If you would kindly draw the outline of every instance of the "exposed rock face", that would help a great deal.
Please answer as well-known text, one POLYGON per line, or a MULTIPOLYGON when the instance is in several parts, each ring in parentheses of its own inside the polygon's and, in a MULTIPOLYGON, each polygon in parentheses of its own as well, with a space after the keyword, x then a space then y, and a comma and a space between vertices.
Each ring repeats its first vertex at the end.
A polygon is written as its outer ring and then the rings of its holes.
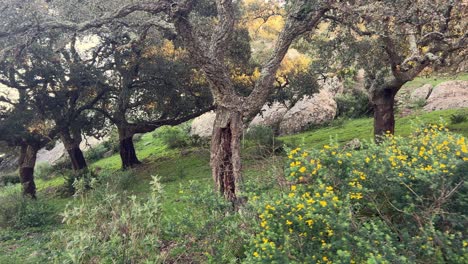
MULTIPOLYGON (((58 160, 67 155, 68 155, 63 143, 59 142, 57 142, 55 146, 50 150, 48 150, 44 148, 40 150, 39 151, 37 155, 37 159, 36 164, 43 163, 47 163, 51 165, 55 164, 58 160)), ((84 151, 88 150, 91 147, 93 147, 101 143, 102 143, 102 141, 92 137, 83 140, 80 145, 80 148, 84 151)))
POLYGON ((428 99, 424 110, 429 111, 441 110, 446 109, 454 109, 468 107, 468 81, 448 81, 440 84, 434 88, 428 99))
POLYGON ((333 94, 325 90, 324 90, 313 96, 305 98, 300 101, 285 114, 281 123, 280 124, 280 134, 289 134, 299 132, 305 129, 312 124, 320 124, 332 120, 336 116, 337 110, 337 106, 333 94))
POLYGON ((0 171, 3 172, 7 172, 16 170, 18 166, 18 157, 16 154, 10 153, 12 154, 8 154, 0 158, 0 171))
POLYGON ((205 138, 211 137, 212 132, 215 119, 216 115, 214 111, 210 111, 210 112, 204 114, 194 119, 191 126, 191 136, 196 135, 200 137, 205 138))
MULTIPOLYGON (((344 89, 343 83, 337 77, 333 78, 328 78, 324 81, 318 82, 321 88, 321 92, 305 98, 296 103, 290 110, 283 104, 276 102, 270 106, 266 105, 262 108, 262 113, 257 115, 250 124, 250 126, 269 126, 276 130, 278 129, 280 134, 288 134, 298 132, 313 124, 319 124, 331 120, 336 116, 337 110, 337 105, 333 98, 338 94, 343 93, 344 89)), ((212 111, 197 118, 192 122, 191 135, 196 135, 205 138, 211 137, 213 125, 215 118, 215 113, 212 111)))
POLYGON ((430 84, 426 84, 421 87, 415 89, 411 92, 410 99, 414 101, 419 100, 427 100, 431 93, 433 89, 433 86, 430 84))

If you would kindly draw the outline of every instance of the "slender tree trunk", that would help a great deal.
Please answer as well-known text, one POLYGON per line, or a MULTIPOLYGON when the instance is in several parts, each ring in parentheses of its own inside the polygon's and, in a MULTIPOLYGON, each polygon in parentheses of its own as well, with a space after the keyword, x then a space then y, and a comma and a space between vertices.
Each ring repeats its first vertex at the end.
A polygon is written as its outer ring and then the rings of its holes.
POLYGON ((138 159, 135 149, 133 141, 133 133, 128 129, 124 127, 123 128, 119 128, 119 147, 120 155, 122 163, 122 168, 124 169, 131 168, 141 163, 138 159))
POLYGON ((211 154, 210 163, 212 171, 212 175, 218 192, 222 194, 225 198, 236 204, 238 200, 237 194, 239 189, 239 185, 242 179, 241 169, 240 146, 240 142, 243 126, 241 113, 235 110, 230 110, 222 108, 218 108, 216 111, 216 117, 214 125, 211 143, 211 154))
POLYGON ((72 165, 73 170, 75 171, 79 171, 85 169, 87 169, 87 164, 82 151, 80 148, 81 139, 77 140, 76 139, 72 139, 70 135, 68 133, 64 132, 62 133, 61 134, 61 139, 69 155, 72 165))
POLYGON ((382 136, 387 133, 394 134, 395 126, 394 108, 396 91, 395 89, 385 89, 377 91, 373 96, 372 101, 374 107, 374 138, 376 142, 381 141, 382 136))
POLYGON ((34 169, 36 161, 38 149, 37 147, 30 145, 26 143, 22 143, 20 151, 19 166, 19 175, 22 186, 23 195, 28 196, 36 200, 36 186, 34 180, 34 169))

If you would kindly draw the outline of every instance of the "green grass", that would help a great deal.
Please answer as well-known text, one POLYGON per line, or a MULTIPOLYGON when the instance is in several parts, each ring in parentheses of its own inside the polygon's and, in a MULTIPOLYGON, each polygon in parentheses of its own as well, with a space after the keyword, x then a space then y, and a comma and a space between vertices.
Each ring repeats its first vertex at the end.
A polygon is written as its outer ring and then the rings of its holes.
MULTIPOLYGON (((364 118, 362 119, 358 119, 346 121, 342 125, 320 128, 298 134, 288 136, 280 137, 280 139, 292 146, 299 145, 309 147, 320 147, 327 143, 331 140, 335 140, 341 144, 351 141, 353 139, 357 138, 361 140, 373 140, 373 118, 364 118)), ((405 136, 411 134, 413 130, 413 124, 420 122, 425 123, 448 123, 450 120, 450 116, 459 110, 444 110, 427 113, 411 115, 403 118, 396 118, 396 126, 395 133, 396 135, 405 136)), ((468 122, 464 122, 454 125, 448 124, 448 126, 452 131, 460 133, 468 137, 468 122)))
POLYGON ((462 73, 457 75, 451 76, 442 76, 422 77, 418 77, 416 78, 412 81, 405 84, 404 88, 410 88, 408 89, 416 88, 420 87, 426 84, 430 84, 434 87, 441 83, 446 81, 457 80, 461 80, 468 81, 468 73, 462 73))
MULTIPOLYGON (((149 184, 152 175, 158 175, 164 187, 164 200, 163 209, 166 220, 181 212, 189 214, 192 209, 179 197, 188 188, 190 181, 195 181, 212 186, 211 174, 209 164, 209 151, 205 148, 193 148, 183 151, 176 149, 168 149, 158 138, 153 138, 151 134, 146 134, 136 144, 138 156, 144 163, 131 171, 134 179, 128 188, 129 192, 143 199, 149 194, 149 184)), ((42 229, 14 230, 0 230, 0 263, 36 263, 47 262, 47 244, 53 231, 63 227, 60 223, 55 226, 47 226, 42 229)), ((372 118, 338 121, 334 126, 319 128, 299 134, 281 137, 284 142, 291 146, 320 147, 329 142, 332 138, 343 144, 355 138, 363 140, 372 140, 373 122, 372 118)), ((261 159, 254 159, 246 153, 243 157, 244 176, 249 177, 265 177, 265 181, 270 180, 267 175, 281 174, 283 166, 281 157, 275 160, 261 159)), ((457 110, 445 110, 404 117, 397 119, 396 134, 402 136, 409 135, 412 131, 412 124, 419 121, 427 123, 440 123, 441 117, 446 123, 457 110)), ((65 181, 61 176, 48 180, 37 180, 38 192, 38 197, 53 207, 57 213, 62 212, 66 204, 74 199, 56 197, 54 190, 60 187, 65 181)), ((99 168, 105 171, 115 171, 120 170, 120 158, 118 154, 102 159, 89 166, 93 169, 99 168)), ((449 125, 450 129, 468 137, 468 122, 463 122, 455 125, 449 125)), ((0 187, 0 196, 3 191, 0 187)), ((269 189, 264 192, 274 191, 269 189)))

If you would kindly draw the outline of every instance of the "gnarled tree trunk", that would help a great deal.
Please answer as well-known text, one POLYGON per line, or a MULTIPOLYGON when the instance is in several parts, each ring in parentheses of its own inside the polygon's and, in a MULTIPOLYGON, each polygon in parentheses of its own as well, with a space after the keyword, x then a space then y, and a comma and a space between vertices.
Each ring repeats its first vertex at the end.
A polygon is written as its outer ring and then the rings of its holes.
POLYGON ((242 178, 241 169, 240 146, 240 142, 243 126, 242 119, 242 115, 239 111, 222 108, 218 108, 216 111, 216 117, 214 125, 211 143, 211 152, 210 163, 212 170, 212 174, 216 187, 217 191, 223 195, 227 199, 234 203, 238 202, 237 192, 239 189, 242 178))
POLYGON ((129 129, 128 129, 124 127, 118 129, 119 131, 119 150, 122 163, 122 168, 124 169, 131 168, 141 163, 138 159, 135 149, 133 141, 133 137, 134 133, 129 129))
POLYGON ((397 89, 382 89, 374 93, 372 97, 372 101, 374 108, 374 138, 376 142, 380 141, 383 135, 387 133, 394 134, 395 126, 394 107, 395 101, 395 97, 397 89))
POLYGON ((87 164, 82 151, 80 148, 81 138, 81 136, 78 137, 78 139, 74 138, 72 138, 68 132, 63 132, 59 135, 66 149, 71 161, 73 170, 76 171, 81 171, 79 170, 87 169, 87 164))
POLYGON ((35 146, 26 143, 22 143, 20 151, 19 164, 19 175, 22 186, 23 195, 28 196, 36 200, 36 186, 34 180, 34 169, 39 148, 35 146))

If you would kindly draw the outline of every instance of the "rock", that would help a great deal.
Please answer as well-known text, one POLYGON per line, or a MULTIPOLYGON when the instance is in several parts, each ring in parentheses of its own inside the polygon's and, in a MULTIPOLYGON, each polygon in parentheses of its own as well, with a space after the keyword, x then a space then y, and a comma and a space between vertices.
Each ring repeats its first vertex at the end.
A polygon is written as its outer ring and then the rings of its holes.
POLYGON ((332 77, 334 78, 328 78, 322 81, 318 81, 318 85, 319 85, 321 91, 325 91, 329 93, 333 96, 335 96, 338 94, 342 94, 344 91, 344 87, 343 82, 342 82, 336 77, 332 77))
POLYGON ((268 126, 273 128, 277 128, 288 110, 286 106, 285 105, 278 102, 274 102, 271 106, 266 105, 262 108, 261 113, 256 116, 251 122, 249 126, 251 127, 256 126, 268 126))
POLYGON ((50 150, 48 150, 44 148, 40 150, 39 151, 37 155, 37 163, 46 163, 50 165, 54 164, 66 154, 66 150, 63 144, 64 143, 59 142, 50 150))
POLYGON ((354 139, 346 143, 343 147, 344 150, 359 150, 362 146, 362 145, 361 141, 357 138, 354 139))
POLYGON ((410 99, 414 101, 421 100, 427 100, 431 93, 433 89, 433 86, 430 84, 426 84, 416 89, 415 89, 411 92, 410 99))
POLYGON ((113 150, 110 150, 106 152, 103 154, 104 159, 105 158, 107 158, 113 155, 114 154, 113 150))
POLYGON ((306 97, 298 102, 285 114, 281 123, 280 124, 280 134, 289 134, 302 131, 313 124, 320 124, 334 119, 337 112, 337 105, 333 98, 333 94, 325 90, 323 90, 311 97, 306 97))
POLYGON ((18 161, 19 157, 15 154, 17 153, 8 153, 2 157, 2 162, 0 162, 0 172, 8 172, 16 170, 18 165, 18 161))
POLYGON ((434 88, 427 101, 427 103, 424 107, 424 110, 429 111, 448 109, 455 109, 468 107, 468 81, 448 81, 440 84, 434 88))
POLYGON ((192 135, 196 135, 202 138, 207 138, 211 137, 214 123, 216 115, 214 111, 210 111, 210 112, 204 114, 194 119, 191 126, 191 130, 190 134, 192 135))

